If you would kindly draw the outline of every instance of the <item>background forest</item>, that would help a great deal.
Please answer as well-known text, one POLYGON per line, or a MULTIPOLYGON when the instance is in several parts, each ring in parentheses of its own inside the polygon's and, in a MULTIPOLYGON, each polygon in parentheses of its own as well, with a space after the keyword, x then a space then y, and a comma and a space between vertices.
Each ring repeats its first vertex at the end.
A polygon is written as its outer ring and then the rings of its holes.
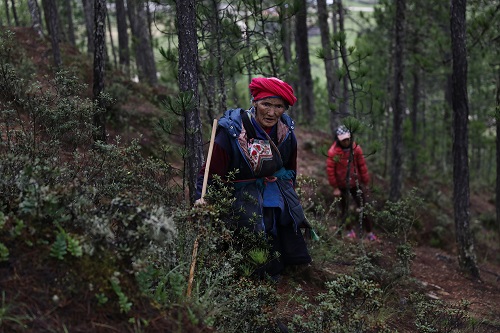
MULTIPOLYGON (((500 195, 500 145, 497 138, 500 107, 500 2, 477 0, 312 1, 220 0, 145 1, 133 0, 2 0, 0 16, 0 332, 500 332, 500 195), (307 267, 288 270, 279 282, 256 279, 251 273, 270 256, 263 243, 248 234, 248 247, 235 249, 231 232, 222 222, 231 212, 231 193, 224 185, 207 193, 213 205, 193 208, 195 178, 206 156, 212 120, 220 117, 225 109, 250 106, 249 81, 256 76, 277 76, 293 85, 299 103, 288 111, 296 121, 299 146, 298 192, 308 218, 320 238, 308 241, 314 263, 307 267), (372 215, 380 242, 348 241, 342 238, 343 225, 325 174, 326 153, 338 124, 346 124, 363 147, 372 178, 372 201, 364 213, 372 215)), ((353 208, 349 221, 360 220, 353 208)))

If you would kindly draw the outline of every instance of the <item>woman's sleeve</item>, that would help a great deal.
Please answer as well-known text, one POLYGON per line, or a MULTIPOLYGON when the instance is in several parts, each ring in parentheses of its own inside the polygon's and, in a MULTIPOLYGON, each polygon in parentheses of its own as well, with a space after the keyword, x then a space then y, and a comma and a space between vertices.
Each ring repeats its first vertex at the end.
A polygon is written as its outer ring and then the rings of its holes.
MULTIPOLYGON (((219 175, 222 179, 227 175, 229 167, 230 155, 230 143, 227 136, 224 131, 219 131, 215 139, 208 176, 208 184, 211 184, 211 179, 214 174, 219 175)), ((196 199, 201 198, 201 194, 204 180, 204 176, 206 168, 206 162, 205 162, 199 172, 196 185, 196 199)))

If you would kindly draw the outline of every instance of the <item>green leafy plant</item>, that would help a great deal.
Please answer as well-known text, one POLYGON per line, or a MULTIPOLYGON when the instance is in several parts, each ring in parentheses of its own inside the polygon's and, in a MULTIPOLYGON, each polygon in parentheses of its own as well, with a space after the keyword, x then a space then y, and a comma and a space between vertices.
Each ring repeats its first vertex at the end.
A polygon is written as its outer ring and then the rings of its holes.
POLYGON ((306 330, 318 332, 360 332, 369 331, 375 323, 371 319, 382 306, 382 290, 374 283, 370 281, 361 280, 349 275, 342 274, 325 284, 327 291, 319 294, 316 298, 319 303, 305 305, 307 321, 300 316, 295 316, 291 324, 294 330, 301 331, 306 330))
POLYGON ((5 261, 7 261, 9 258, 9 250, 4 244, 0 242, 0 262, 5 261))
POLYGON ((118 278, 115 276, 110 279, 110 282, 113 290, 118 297, 118 303, 120 308, 120 312, 124 313, 128 313, 131 310, 133 303, 129 301, 129 299, 122 290, 120 286, 120 282, 118 278))
POLYGON ((430 299, 423 295, 414 293, 416 294, 411 294, 410 301, 415 312, 415 325, 418 331, 422 333, 441 332, 449 333, 454 332, 458 329, 465 327, 469 317, 468 310, 470 303, 464 300, 455 305, 446 305, 443 301, 430 299))

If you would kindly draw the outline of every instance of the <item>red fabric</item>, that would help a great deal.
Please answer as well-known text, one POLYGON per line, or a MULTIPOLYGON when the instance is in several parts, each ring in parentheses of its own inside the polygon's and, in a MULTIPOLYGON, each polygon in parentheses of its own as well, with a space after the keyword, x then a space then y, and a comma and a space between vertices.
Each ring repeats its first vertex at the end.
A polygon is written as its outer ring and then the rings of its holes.
MULTIPOLYGON (((350 150, 348 149, 344 150, 336 141, 329 149, 326 164, 328 179, 331 186, 343 189, 347 188, 346 183, 347 168, 348 166, 350 150)), ((354 157, 352 162, 351 160, 350 171, 350 188, 354 188, 356 185, 356 179, 358 179, 360 184, 366 186, 369 184, 370 179, 365 159, 361 147, 355 143, 353 143, 354 151, 354 157)))
POLYGON ((249 86, 250 91, 255 101, 265 98, 270 97, 281 97, 285 102, 291 106, 297 101, 297 99, 294 94, 293 88, 287 83, 279 79, 274 77, 268 78, 253 78, 249 86))

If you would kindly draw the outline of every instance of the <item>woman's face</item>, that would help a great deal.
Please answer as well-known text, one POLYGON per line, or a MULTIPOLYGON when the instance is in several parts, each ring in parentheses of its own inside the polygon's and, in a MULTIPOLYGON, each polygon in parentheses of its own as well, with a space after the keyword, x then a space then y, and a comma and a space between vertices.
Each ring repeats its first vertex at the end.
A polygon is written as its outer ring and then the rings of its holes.
POLYGON ((344 148, 348 148, 350 144, 350 138, 346 138, 346 139, 340 141, 340 145, 344 148))
POLYGON ((286 109, 284 101, 280 98, 273 98, 267 98, 254 102, 255 112, 255 117, 257 122, 265 129, 273 127, 278 121, 286 109))

